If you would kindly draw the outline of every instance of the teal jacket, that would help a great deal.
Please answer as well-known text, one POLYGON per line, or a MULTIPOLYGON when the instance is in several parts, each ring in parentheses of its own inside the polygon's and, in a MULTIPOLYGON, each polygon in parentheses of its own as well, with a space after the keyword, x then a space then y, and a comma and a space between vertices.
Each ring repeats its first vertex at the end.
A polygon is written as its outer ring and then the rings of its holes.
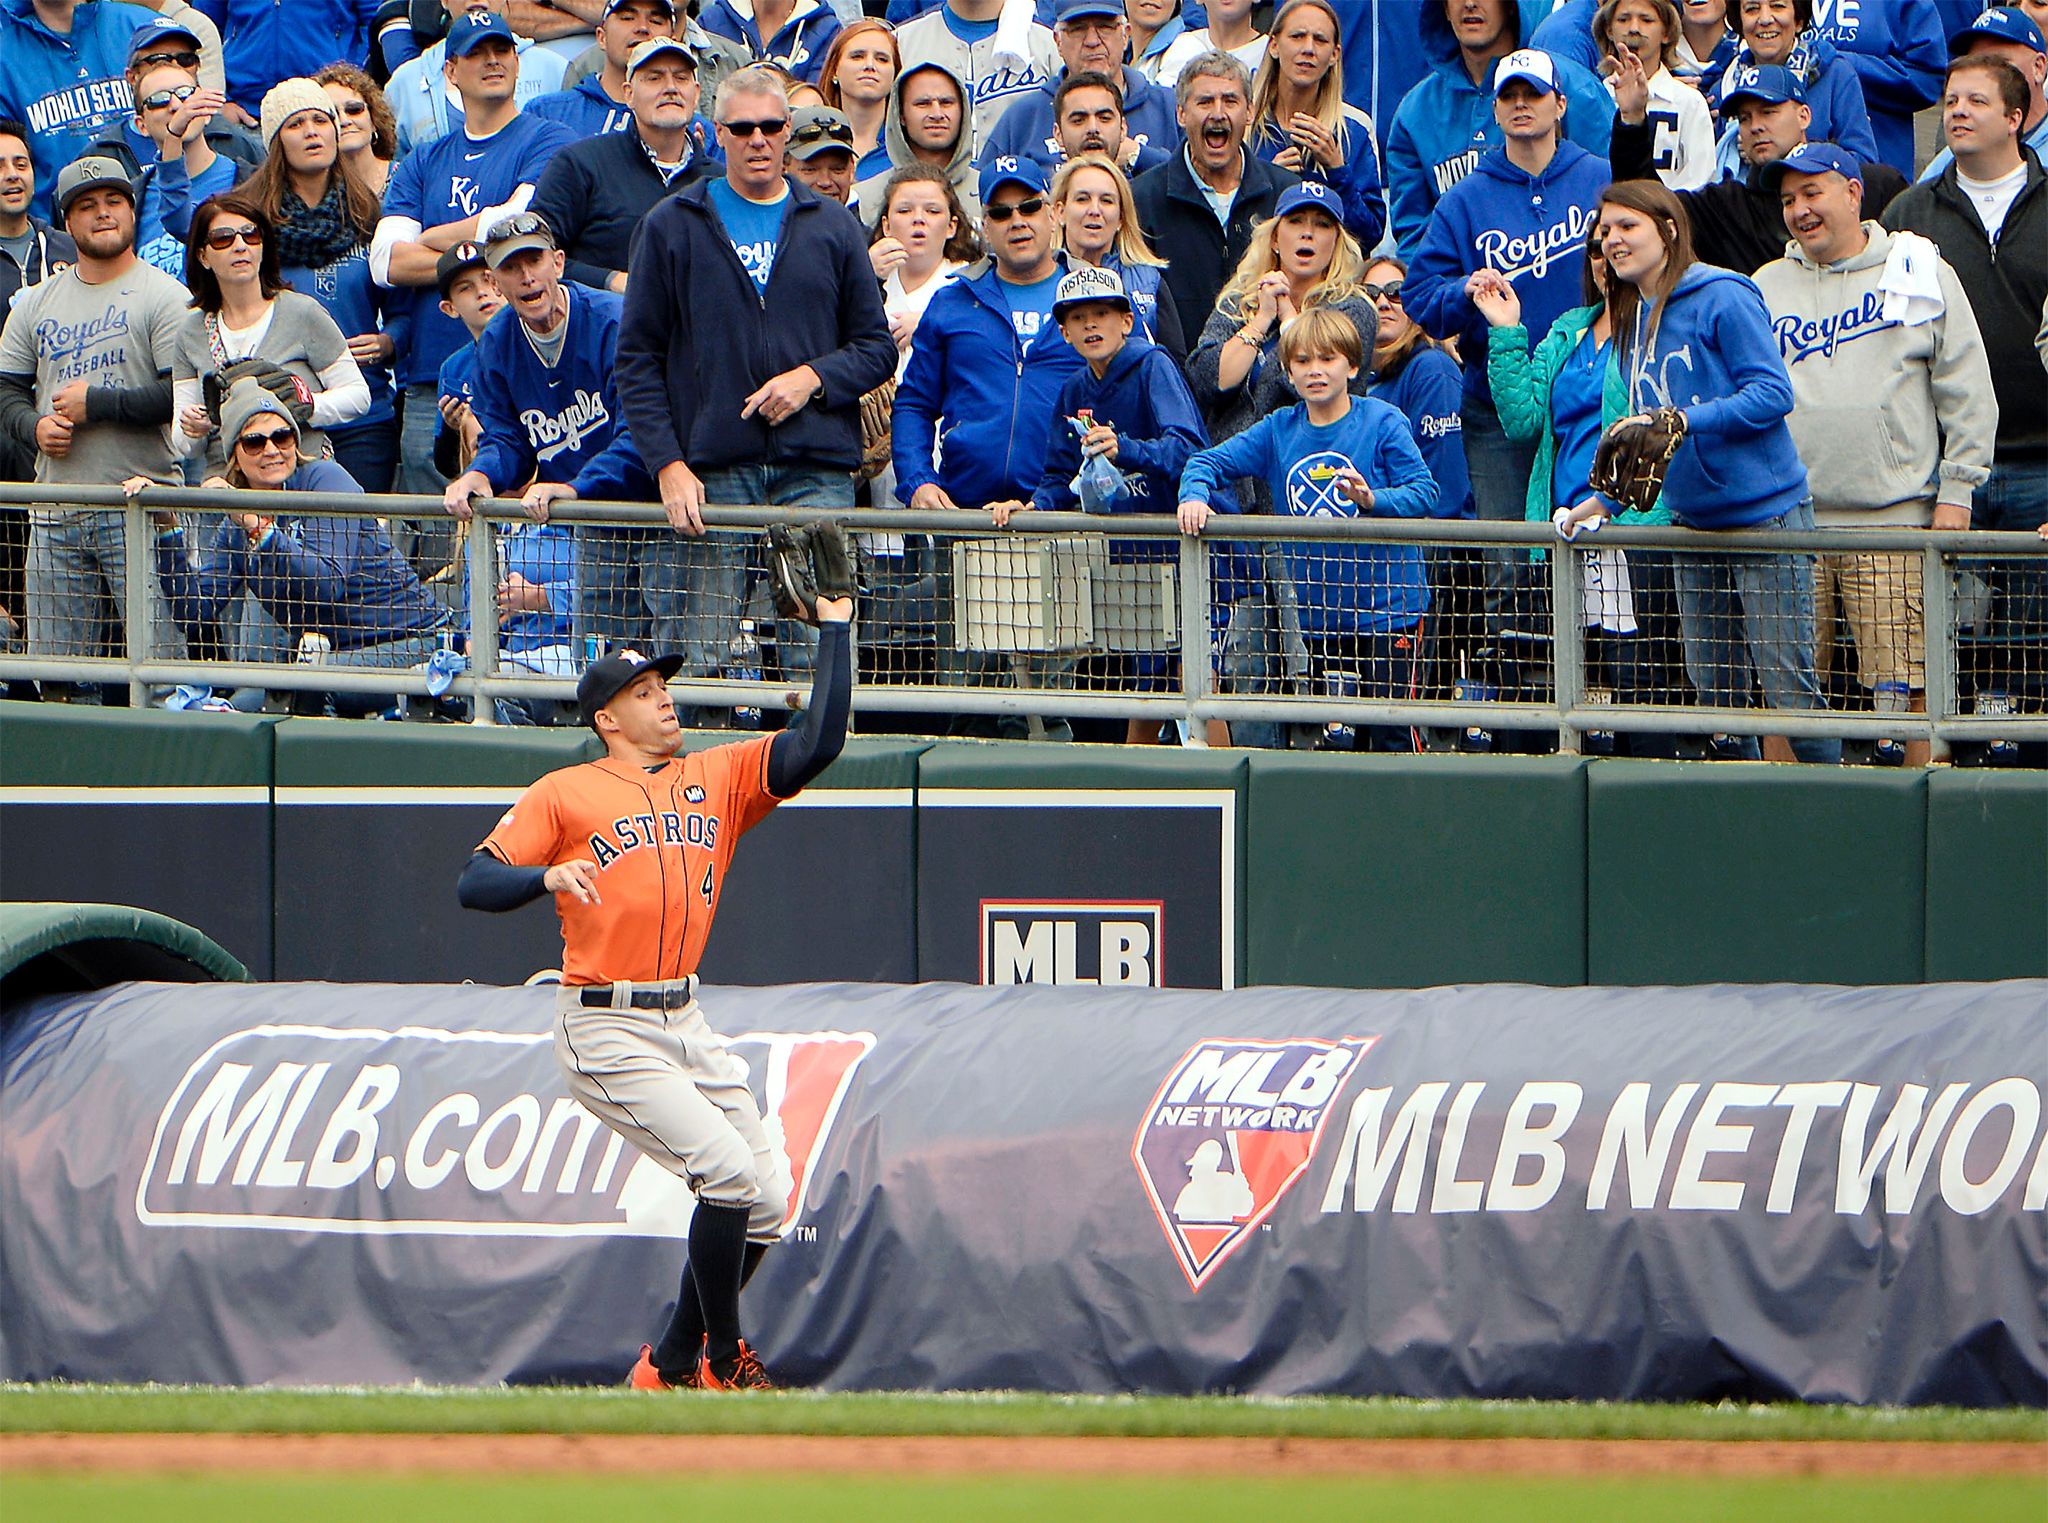
MULTIPOLYGON (((1557 445, 1550 409, 1551 387, 1561 368, 1600 312, 1597 306, 1582 306, 1559 316, 1533 354, 1529 350, 1527 329, 1519 325, 1488 330, 1488 376, 1500 422, 1509 439, 1537 442, 1538 450, 1526 496, 1525 519, 1547 523, 1552 513, 1550 485, 1557 445)), ((1615 360, 1610 358, 1605 378, 1602 411, 1603 430, 1630 413, 1628 389, 1615 360)), ((1649 511, 1618 514, 1616 522, 1629 526, 1670 524, 1671 516, 1661 502, 1649 511)))

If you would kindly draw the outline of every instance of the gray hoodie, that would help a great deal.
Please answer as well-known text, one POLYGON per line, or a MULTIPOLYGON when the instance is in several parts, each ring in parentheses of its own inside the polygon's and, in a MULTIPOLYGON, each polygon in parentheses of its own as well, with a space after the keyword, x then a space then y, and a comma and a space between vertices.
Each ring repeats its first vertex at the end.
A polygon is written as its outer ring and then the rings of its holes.
MULTIPOLYGON (((872 229, 883 211, 881 197, 891 171, 918 162, 904 133, 902 125, 904 79, 912 74, 933 68, 953 79, 964 103, 967 97, 965 86, 948 65, 926 61, 914 64, 896 80, 884 126, 883 144, 889 159, 890 169, 855 183, 855 208, 862 224, 872 229)), ((972 135, 964 120, 946 173, 970 222, 978 225, 981 215, 972 135)))
POLYGON ((1945 309, 1940 317, 1911 327, 1883 319, 1880 281, 1893 239, 1876 221, 1863 222, 1869 242, 1860 254, 1824 267, 1815 265, 1795 243, 1754 277, 1764 296, 1796 401, 1788 423, 1813 488, 1817 523, 1824 525, 1929 525, 1935 503, 1970 505, 1974 490, 1988 478, 1999 417, 1988 361, 1971 304, 1952 268, 1942 260, 1937 271, 1945 309))

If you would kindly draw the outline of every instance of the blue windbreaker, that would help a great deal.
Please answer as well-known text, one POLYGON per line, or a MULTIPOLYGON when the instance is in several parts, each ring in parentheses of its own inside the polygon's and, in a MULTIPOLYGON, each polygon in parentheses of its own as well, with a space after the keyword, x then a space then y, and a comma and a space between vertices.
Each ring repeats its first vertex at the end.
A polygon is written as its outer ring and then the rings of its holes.
POLYGON ((265 93, 282 79, 312 76, 328 64, 340 61, 363 67, 369 58, 370 31, 382 0, 263 0, 191 0, 192 5, 214 22, 220 33, 229 98, 255 116, 265 93))
POLYGON ((909 363, 896 393, 892 451, 899 499, 906 505, 921 485, 936 482, 962 507, 979 508, 993 501, 1031 496, 1041 481, 1050 425, 1063 385, 1083 362, 1049 320, 1027 347, 1020 345, 992 263, 985 260, 963 271, 934 297, 918 327, 909 363))
MULTIPOLYGON (((1267 415, 1232 439, 1192 456, 1183 475, 1179 499, 1205 501, 1218 510, 1228 511, 1221 488, 1245 475, 1263 477, 1269 484, 1275 512, 1304 518, 1360 517, 1360 510, 1330 484, 1339 468, 1354 466, 1374 490, 1373 516, 1429 517, 1439 492, 1401 411, 1385 402, 1353 396, 1346 416, 1324 427, 1311 424, 1305 403, 1267 415)), ((1420 546, 1296 540, 1284 543, 1284 556, 1297 588, 1303 630, 1316 635, 1410 628, 1430 605, 1420 546)))
POLYGON ((1463 382, 1459 366, 1442 350, 1425 346, 1413 350, 1406 362, 1390 379, 1373 378, 1371 396, 1398 407, 1407 419, 1416 442, 1440 490, 1431 517, 1469 519, 1476 516, 1462 434, 1463 382))
POLYGON ((1583 241, 1596 216, 1599 195, 1611 181, 1607 162, 1568 142, 1561 144, 1542 176, 1532 177, 1512 163, 1503 149, 1488 150, 1475 173, 1452 188, 1439 205, 1405 282, 1403 301, 1409 316, 1439 340, 1459 336, 1467 398, 1489 404, 1487 323, 1464 293, 1467 278, 1482 267, 1501 271, 1515 288, 1532 343, 1539 343, 1556 317, 1582 303, 1583 241))
POLYGON ((1751 527, 1783 514, 1811 496, 1807 477, 1786 422, 1795 400, 1763 296, 1751 278, 1716 266, 1694 265, 1681 278, 1657 315, 1641 307, 1621 361, 1633 410, 1644 413, 1669 404, 1684 411, 1688 431, 1667 472, 1660 501, 1680 524, 1708 530, 1751 527))
MULTIPOLYGON (((1484 151, 1505 141, 1494 118, 1492 92, 1472 83, 1441 3, 1420 8, 1419 34, 1434 60, 1431 71, 1402 102, 1384 136, 1387 185, 1393 233, 1404 259, 1413 260, 1434 209, 1451 188, 1476 168, 1484 151)), ((1556 65, 1568 99, 1565 129, 1569 140, 1604 160, 1614 114, 1612 99, 1597 78, 1575 64, 1561 59, 1556 65)), ((1519 0, 1525 39, 1542 13, 1540 0, 1519 0)))
POLYGON ((58 172, 97 140, 118 130, 134 113, 133 97, 125 79, 129 45, 134 30, 156 19, 153 11, 112 0, 87 0, 77 7, 69 36, 54 33, 37 17, 31 0, 0 0, 0 117, 26 124, 37 180, 30 213, 39 220, 50 221, 52 192, 58 172))

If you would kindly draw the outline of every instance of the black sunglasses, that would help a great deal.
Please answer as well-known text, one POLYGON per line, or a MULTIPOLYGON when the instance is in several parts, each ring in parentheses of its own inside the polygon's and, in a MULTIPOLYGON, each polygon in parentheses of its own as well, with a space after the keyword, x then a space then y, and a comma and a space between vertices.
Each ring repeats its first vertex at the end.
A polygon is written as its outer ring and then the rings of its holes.
POLYGON ((351 100, 341 104, 339 108, 342 114, 353 117, 367 114, 369 109, 366 103, 360 100, 351 100))
POLYGON ((1405 283, 1399 280, 1382 285, 1363 283, 1362 288, 1369 300, 1376 302, 1382 298, 1396 304, 1400 304, 1405 283))
POLYGON ((153 92, 141 100, 140 105, 145 110, 167 108, 192 96, 198 90, 195 84, 186 84, 153 92))
POLYGON ((296 431, 287 426, 265 433, 253 432, 240 435, 236 441, 238 447, 251 453, 260 453, 268 447, 273 446, 283 450, 291 446, 297 438, 296 431))
POLYGON ((1035 216, 1047 205, 1044 196, 1031 196, 1007 205, 986 207, 984 213, 985 219, 998 223, 1006 222, 1016 215, 1035 216))
POLYGON ((260 227, 251 226, 247 227, 220 228, 210 229, 203 239, 206 248, 216 251, 227 251, 239 240, 254 248, 261 248, 264 242, 264 234, 260 227))
POLYGON ((758 133, 764 137, 771 138, 781 134, 789 125, 788 118, 770 118, 772 119, 726 121, 718 124, 722 129, 738 139, 745 140, 758 133))
POLYGON ((138 68, 146 69, 167 64, 188 69, 196 69, 200 61, 199 53, 187 50, 147 52, 134 61, 138 68))

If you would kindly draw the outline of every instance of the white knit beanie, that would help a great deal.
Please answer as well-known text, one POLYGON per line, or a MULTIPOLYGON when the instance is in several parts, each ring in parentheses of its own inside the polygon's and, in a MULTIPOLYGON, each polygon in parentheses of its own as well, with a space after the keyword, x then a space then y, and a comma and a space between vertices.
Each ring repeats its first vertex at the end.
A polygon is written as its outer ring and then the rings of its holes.
POLYGON ((338 120, 333 102, 321 85, 309 78, 296 77, 283 80, 268 91, 262 101, 260 113, 260 130, 266 149, 272 144, 277 134, 288 120, 302 112, 316 110, 338 120))

